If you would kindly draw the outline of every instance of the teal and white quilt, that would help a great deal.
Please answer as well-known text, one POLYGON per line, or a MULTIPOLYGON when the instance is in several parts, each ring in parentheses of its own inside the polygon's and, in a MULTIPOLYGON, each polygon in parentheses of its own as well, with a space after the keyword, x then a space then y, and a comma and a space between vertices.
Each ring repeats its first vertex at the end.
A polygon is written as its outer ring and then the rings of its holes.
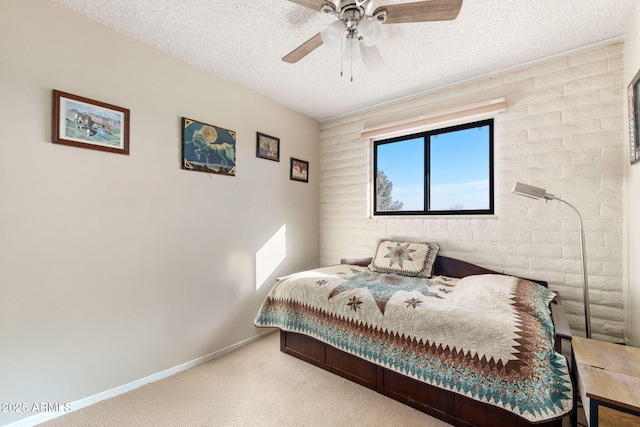
POLYGON ((543 286, 511 276, 495 275, 480 275, 457 279, 443 277, 419 278, 370 271, 367 267, 337 265, 298 273, 280 279, 270 292, 257 315, 255 324, 260 327, 274 327, 311 336, 344 351, 413 378, 505 409, 533 422, 549 420, 567 414, 573 407, 572 385, 565 358, 554 350, 554 331, 549 305, 555 294, 543 286))

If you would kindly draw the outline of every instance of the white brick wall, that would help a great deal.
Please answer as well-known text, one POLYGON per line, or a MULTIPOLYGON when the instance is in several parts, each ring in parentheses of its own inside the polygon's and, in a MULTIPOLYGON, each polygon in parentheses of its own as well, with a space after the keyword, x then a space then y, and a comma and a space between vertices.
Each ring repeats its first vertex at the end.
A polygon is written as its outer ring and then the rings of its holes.
POLYGON ((322 265, 337 263, 341 257, 364 257, 373 255, 375 243, 379 237, 409 237, 438 242, 442 254, 513 274, 545 280, 562 296, 574 335, 584 335, 578 219, 574 211, 562 203, 534 201, 510 193, 513 182, 518 181, 541 187, 573 204, 581 213, 584 221, 590 291, 593 338, 622 341, 623 320, 622 271, 623 165, 626 146, 622 112, 625 93, 622 76, 622 42, 580 51, 534 65, 451 87, 327 121, 321 124, 320 147, 320 261, 322 265), (363 128, 424 114, 428 114, 499 97, 507 98, 508 108, 496 116, 495 163, 496 215, 492 217, 458 218, 372 218, 370 206, 371 192, 371 143, 360 139, 363 128))

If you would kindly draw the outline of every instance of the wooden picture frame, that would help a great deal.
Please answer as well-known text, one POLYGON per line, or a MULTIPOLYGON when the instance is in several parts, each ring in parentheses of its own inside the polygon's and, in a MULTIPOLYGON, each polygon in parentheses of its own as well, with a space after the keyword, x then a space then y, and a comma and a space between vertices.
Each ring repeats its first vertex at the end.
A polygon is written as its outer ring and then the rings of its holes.
POLYGON ((256 157, 279 162, 280 156, 280 139, 257 131, 256 142, 256 157))
POLYGON ((236 166, 236 132, 205 123, 182 117, 182 169, 231 176, 235 176, 236 166))
POLYGON ((629 124, 630 146, 630 163, 633 164, 637 162, 640 158, 640 118, 639 114, 640 102, 640 71, 634 76, 634 77, 628 87, 628 104, 629 124))
POLYGON ((129 109, 124 108, 57 90, 53 90, 53 96, 52 143, 128 155, 129 151, 129 139, 130 113, 129 109))
POLYGON ((291 158, 290 167, 290 180, 298 181, 303 182, 308 182, 309 172, 309 162, 299 159, 291 158))

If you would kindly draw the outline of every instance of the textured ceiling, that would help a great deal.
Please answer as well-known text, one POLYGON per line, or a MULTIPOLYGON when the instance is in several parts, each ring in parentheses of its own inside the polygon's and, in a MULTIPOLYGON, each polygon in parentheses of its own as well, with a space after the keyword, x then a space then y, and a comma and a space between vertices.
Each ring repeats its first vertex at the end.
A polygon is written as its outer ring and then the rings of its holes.
MULTIPOLYGON (((629 22, 640 0, 464 0, 460 13, 454 21, 384 25, 384 36, 377 45, 385 61, 385 69, 371 74, 359 63, 342 65, 345 74, 340 76, 341 60, 339 50, 323 45, 295 64, 284 63, 281 58, 314 35, 335 18, 285 0, 53 0, 134 38, 255 91, 288 107, 321 120, 520 65, 559 53, 624 36, 629 22)), ((371 0, 372 6, 405 3, 409 0, 371 0)))

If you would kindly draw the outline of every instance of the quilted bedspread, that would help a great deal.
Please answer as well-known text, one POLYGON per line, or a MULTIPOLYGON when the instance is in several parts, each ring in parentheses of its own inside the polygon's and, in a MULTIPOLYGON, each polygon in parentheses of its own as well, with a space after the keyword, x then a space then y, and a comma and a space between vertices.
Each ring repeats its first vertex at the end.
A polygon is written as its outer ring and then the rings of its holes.
POLYGON ((257 315, 255 325, 262 327, 274 327, 311 336, 342 350, 413 378, 508 410, 532 422, 547 420, 567 414, 573 406, 572 386, 565 358, 553 349, 554 332, 549 305, 555 294, 543 286, 515 277, 499 275, 480 275, 457 279, 443 277, 419 278, 372 272, 368 268, 350 265, 337 265, 298 273, 280 279, 270 292, 257 315))

